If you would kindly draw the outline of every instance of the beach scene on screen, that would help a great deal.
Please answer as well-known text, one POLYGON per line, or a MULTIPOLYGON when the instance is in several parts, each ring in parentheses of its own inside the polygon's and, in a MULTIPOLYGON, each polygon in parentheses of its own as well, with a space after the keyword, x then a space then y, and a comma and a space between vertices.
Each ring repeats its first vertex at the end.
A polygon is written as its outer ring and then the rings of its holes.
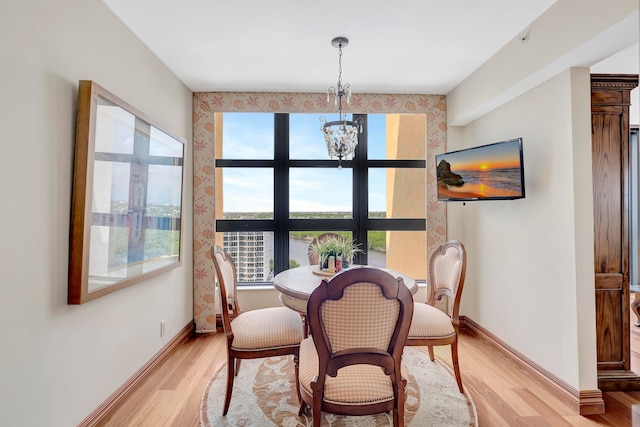
POLYGON ((522 197, 522 175, 520 149, 520 140, 513 140, 439 155, 436 159, 438 182, 439 199, 471 199, 498 198, 515 198, 522 197))

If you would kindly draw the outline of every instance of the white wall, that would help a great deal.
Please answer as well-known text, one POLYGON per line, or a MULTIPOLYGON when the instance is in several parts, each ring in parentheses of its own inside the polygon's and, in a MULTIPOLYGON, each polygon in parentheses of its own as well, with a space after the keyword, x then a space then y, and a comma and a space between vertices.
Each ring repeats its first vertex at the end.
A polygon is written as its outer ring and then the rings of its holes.
POLYGON ((530 37, 525 44, 515 37, 447 95, 447 120, 450 125, 462 126, 533 88, 570 67, 586 67, 597 63, 630 46, 638 43, 639 25, 639 0, 619 0, 608 2, 600 0, 557 0, 550 8, 527 27, 530 37))
POLYGON ((456 141, 449 140, 449 149, 475 146, 523 136, 526 198, 512 201, 449 203, 449 238, 459 238, 465 243, 468 255, 468 268, 461 312, 490 331, 507 344, 576 389, 596 389, 595 302, 593 288, 593 231, 591 196, 591 150, 589 96, 590 92, 588 68, 566 71, 457 131, 456 141))
POLYGON ((2 146, 2 208, 0 212, 0 338, 0 424, 8 426, 72 426, 82 420, 192 320, 191 167, 191 93, 128 29, 100 0, 4 0, 0 6, 0 51, 3 57, 0 72, 0 139, 2 146), (67 267, 77 88, 80 79, 93 80, 188 140, 183 221, 183 263, 181 268, 80 306, 67 306, 67 267), (167 319, 167 334, 160 339, 160 319, 167 319))
MULTIPOLYGON (((537 364, 579 390, 596 390, 595 304, 593 266, 593 214, 591 188, 591 155, 589 67, 621 52, 626 56, 638 42, 639 27, 638 0, 622 0, 605 4, 597 0, 559 0, 527 28, 531 38, 524 44, 514 38, 446 97, 448 118, 447 151, 523 136, 527 199, 508 202, 449 204, 447 212, 448 237, 461 239, 468 246, 469 264, 461 311, 537 364)), ((634 71, 617 70, 605 71, 600 72, 622 73, 634 71)))

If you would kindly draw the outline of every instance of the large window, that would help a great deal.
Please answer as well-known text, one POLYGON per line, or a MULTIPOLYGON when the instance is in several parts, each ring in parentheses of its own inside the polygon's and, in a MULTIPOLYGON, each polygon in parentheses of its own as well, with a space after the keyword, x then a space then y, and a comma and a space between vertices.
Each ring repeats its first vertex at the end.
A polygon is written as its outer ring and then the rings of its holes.
POLYGON ((216 186, 216 243, 222 245, 236 261, 239 283, 268 282, 279 272, 292 267, 307 264, 307 247, 312 238, 324 232, 335 232, 354 240, 364 251, 357 254, 354 262, 399 270, 424 281, 426 273, 426 190, 425 152, 426 117, 422 115, 388 115, 382 114, 356 115, 364 120, 364 131, 361 135, 354 159, 342 163, 343 168, 339 171, 337 160, 329 160, 320 128, 320 114, 217 113, 216 118, 216 182, 221 183, 216 186))

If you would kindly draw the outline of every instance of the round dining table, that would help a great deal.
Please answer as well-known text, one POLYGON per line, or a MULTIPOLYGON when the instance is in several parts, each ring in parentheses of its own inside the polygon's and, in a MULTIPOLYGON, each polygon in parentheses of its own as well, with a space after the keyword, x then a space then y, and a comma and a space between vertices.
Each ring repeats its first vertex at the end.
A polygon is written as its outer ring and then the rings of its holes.
MULTIPOLYGON (((308 265, 285 270, 277 274, 273 279, 274 286, 280 293, 280 300, 287 307, 306 315, 307 303, 310 295, 317 286, 321 283, 323 279, 330 280, 333 275, 319 270, 317 265, 308 265)), ((405 274, 390 269, 382 268, 378 269, 385 271, 398 278, 402 278, 404 283, 414 295, 419 290, 416 281, 411 277, 405 274)), ((355 265, 349 268, 360 268, 360 265, 355 265)))

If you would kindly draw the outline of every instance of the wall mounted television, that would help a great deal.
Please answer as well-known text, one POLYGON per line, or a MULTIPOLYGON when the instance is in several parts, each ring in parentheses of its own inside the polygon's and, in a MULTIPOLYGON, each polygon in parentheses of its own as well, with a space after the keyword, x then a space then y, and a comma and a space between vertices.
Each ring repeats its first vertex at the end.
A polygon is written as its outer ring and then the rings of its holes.
POLYGON ((525 191, 522 138, 517 138, 509 140, 436 155, 438 201, 509 200, 525 198, 525 191))

